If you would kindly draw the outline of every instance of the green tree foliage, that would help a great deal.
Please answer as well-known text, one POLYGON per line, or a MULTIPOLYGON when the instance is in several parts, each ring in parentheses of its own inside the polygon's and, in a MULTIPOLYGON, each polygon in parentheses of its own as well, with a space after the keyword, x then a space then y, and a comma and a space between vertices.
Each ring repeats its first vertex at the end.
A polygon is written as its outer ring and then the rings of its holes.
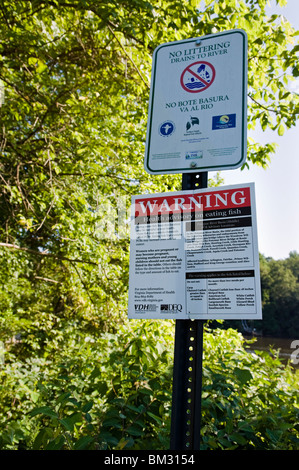
POLYGON ((256 322, 256 324, 261 323, 261 327, 263 334, 271 336, 291 338, 297 338, 299 335, 299 255, 295 252, 291 252, 289 257, 284 260, 275 260, 271 258, 266 258, 261 255, 260 260, 263 314, 263 318, 262 322, 256 322))
MULTIPOLYGON (((0 328, 4 342, 21 331, 23 354, 33 351, 43 354, 47 348, 56 348, 72 325, 79 332, 111 330, 125 317, 128 279, 128 238, 124 224, 130 195, 147 191, 180 189, 180 176, 151 177, 143 170, 143 158, 152 52, 159 43, 235 28, 245 28, 249 39, 249 128, 260 122, 264 129, 280 130, 295 124, 299 98, 290 92, 287 85, 291 74, 297 76, 295 32, 287 21, 274 15, 270 19, 265 16, 266 1, 206 1, 203 10, 198 10, 199 2, 127 0, 117 2, 88 0, 58 1, 1 1, 1 17, 0 76, 6 98, 1 108, 1 230, 2 290, 0 297, 3 307, 0 328)), ((274 146, 249 142, 248 159, 264 167, 274 146)))
MULTIPOLYGON (((270 336, 278 338, 290 338, 294 339, 299 337, 299 254, 294 251, 290 253, 288 258, 277 260, 260 254, 260 269, 262 300, 262 306, 263 320, 248 321, 249 328, 253 328, 264 336, 270 336)), ((221 327, 228 328, 235 328, 244 333, 244 328, 241 321, 224 321, 221 327)), ((219 326, 216 321, 214 323, 215 327, 219 326)))
MULTIPOLYGON (((95 343, 73 344, 68 354, 57 351, 56 363, 43 359, 36 359, 30 363, 12 363, 0 371, 1 384, 0 393, 1 404, 0 415, 0 449, 72 450, 83 449, 156 449, 161 450, 169 448, 172 377, 173 322, 145 321, 132 321, 129 326, 120 327, 119 334, 103 334, 95 343)), ((245 351, 242 336, 234 330, 205 330, 204 341, 201 449, 217 449, 268 450, 275 449, 290 450, 299 448, 299 426, 298 375, 289 368, 282 365, 277 357, 272 357, 266 352, 249 353, 245 351)))

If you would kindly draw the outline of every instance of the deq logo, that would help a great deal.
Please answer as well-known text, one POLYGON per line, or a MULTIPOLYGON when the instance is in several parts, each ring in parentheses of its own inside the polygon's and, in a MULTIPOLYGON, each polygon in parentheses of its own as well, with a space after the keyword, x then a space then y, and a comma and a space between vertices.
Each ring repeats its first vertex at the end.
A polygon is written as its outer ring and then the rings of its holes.
POLYGON ((160 309, 161 313, 173 313, 181 312, 182 310, 182 305, 180 304, 161 304, 160 309))

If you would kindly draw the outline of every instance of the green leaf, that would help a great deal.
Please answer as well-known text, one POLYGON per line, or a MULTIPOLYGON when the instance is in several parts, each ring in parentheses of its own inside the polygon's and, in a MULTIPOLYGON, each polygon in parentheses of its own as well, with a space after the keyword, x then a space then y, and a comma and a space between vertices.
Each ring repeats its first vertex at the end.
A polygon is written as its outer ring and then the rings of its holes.
POLYGON ((81 436, 74 445, 74 450, 83 450, 87 448, 94 440, 94 438, 90 436, 81 436))
POLYGON ((223 446, 227 448, 231 446, 232 444, 229 440, 223 437, 219 437, 219 441, 223 446))
POLYGON ((59 421, 64 427, 67 431, 72 432, 74 428, 74 423, 71 418, 63 418, 59 420, 59 421))
POLYGON ((278 129, 278 134, 279 136, 283 136, 285 131, 285 129, 283 125, 284 124, 281 124, 278 129))
POLYGON ((44 414, 42 415, 48 416, 52 418, 58 418, 58 414, 48 406, 44 406, 42 407, 33 409, 29 414, 32 416, 35 416, 39 414, 44 414))
POLYGON ((119 419, 109 418, 107 419, 105 419, 102 424, 102 427, 109 427, 121 428, 122 426, 122 425, 119 419))
POLYGON ((49 440, 53 438, 53 430, 50 428, 46 427, 42 429, 41 430, 37 435, 33 443, 33 447, 32 445, 33 450, 38 450, 42 448, 46 445, 49 440))
POLYGON ((68 399, 71 395, 71 393, 67 392, 65 392, 59 396, 56 401, 58 402, 56 403, 63 403, 67 401, 68 401, 68 399))
POLYGON ((280 439, 283 433, 283 431, 279 430, 272 430, 266 429, 266 432, 267 434, 274 443, 277 443, 280 439))
POLYGON ((147 415, 148 415, 152 418, 160 425, 162 423, 162 419, 158 416, 155 415, 149 411, 147 411, 147 415))
POLYGON ((133 425, 131 426, 129 426, 126 431, 127 431, 127 433, 131 435, 136 437, 139 436, 143 435, 143 432, 141 428, 133 425))
POLYGON ((295 66, 294 68, 293 66, 292 73, 294 77, 299 77, 299 66, 295 66))
POLYGON ((239 381, 243 385, 250 381, 253 377, 251 373, 248 369, 241 369, 237 367, 232 370, 239 381))
POLYGON ((82 408, 82 411, 85 413, 89 412, 93 406, 94 402, 93 401, 89 401, 89 402, 85 404, 82 408))
POLYGON ((46 450, 61 450, 65 443, 65 437, 63 436, 57 436, 56 438, 48 443, 45 449, 46 450))
POLYGON ((247 444, 247 440, 240 434, 236 433, 234 433, 230 435, 230 439, 231 439, 238 444, 242 445, 246 445, 247 444))
POLYGON ((43 60, 38 59, 38 63, 37 70, 38 73, 42 73, 43 71, 47 69, 47 64, 42 61, 43 60))

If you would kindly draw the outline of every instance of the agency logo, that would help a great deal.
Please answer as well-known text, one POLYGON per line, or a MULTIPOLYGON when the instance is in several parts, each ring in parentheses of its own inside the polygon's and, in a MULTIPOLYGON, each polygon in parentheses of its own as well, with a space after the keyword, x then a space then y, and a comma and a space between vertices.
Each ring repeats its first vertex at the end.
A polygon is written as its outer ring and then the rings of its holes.
POLYGON ((221 116, 219 120, 221 124, 227 124, 230 120, 229 116, 225 115, 223 116, 221 116))
POLYGON ((147 311, 155 312, 157 310, 157 306, 154 304, 135 304, 135 311, 144 312, 149 312, 147 311))
POLYGON ((164 121, 159 127, 159 134, 164 137, 168 137, 172 135, 174 133, 175 129, 175 124, 171 121, 164 121))
POLYGON ((178 312, 182 312, 182 304, 161 304, 160 307, 160 312, 165 314, 167 313, 174 314, 178 312))
POLYGON ((190 160, 199 159, 203 158, 203 151, 201 150, 194 150, 196 151, 192 151, 186 152, 185 157, 186 160, 190 160))
POLYGON ((214 116, 212 118, 212 130, 223 129, 235 128, 236 126, 236 114, 226 114, 222 115, 214 116))
POLYGON ((191 116, 189 121, 186 124, 186 132, 195 130, 196 129, 200 122, 198 118, 197 117, 193 117, 191 116))

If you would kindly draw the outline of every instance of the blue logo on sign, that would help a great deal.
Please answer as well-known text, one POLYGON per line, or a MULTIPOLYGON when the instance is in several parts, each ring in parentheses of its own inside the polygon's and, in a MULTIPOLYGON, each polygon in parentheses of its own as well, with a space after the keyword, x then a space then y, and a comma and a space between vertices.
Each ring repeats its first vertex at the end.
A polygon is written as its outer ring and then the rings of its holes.
POLYGON ((236 127, 236 114, 228 114, 226 115, 213 116, 212 119, 212 130, 221 129, 225 129, 232 128, 236 127))
POLYGON ((163 137, 167 137, 173 134, 174 130, 175 130, 175 126, 173 122, 171 121, 166 121, 160 125, 159 128, 159 132, 163 137))

